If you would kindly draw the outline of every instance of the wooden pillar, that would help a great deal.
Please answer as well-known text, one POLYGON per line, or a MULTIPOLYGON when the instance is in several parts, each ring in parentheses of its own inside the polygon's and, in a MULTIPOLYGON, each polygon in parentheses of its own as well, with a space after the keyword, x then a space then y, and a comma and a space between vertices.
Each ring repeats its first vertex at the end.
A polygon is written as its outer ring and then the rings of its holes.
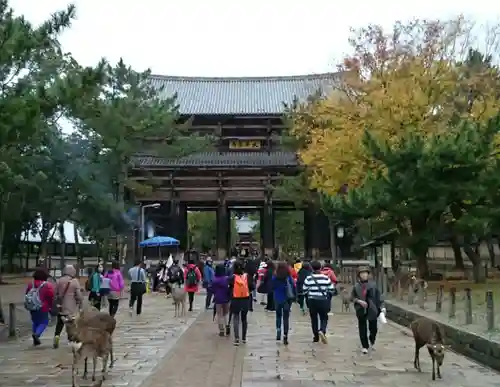
POLYGON ((305 244, 305 257, 311 259, 331 259, 329 222, 327 216, 321 211, 316 208, 312 205, 309 205, 304 212, 305 244))
POLYGON ((217 259, 222 260, 228 257, 228 234, 230 233, 229 212, 224 196, 224 192, 221 192, 219 198, 216 217, 217 223, 217 236, 216 240, 217 246, 217 259))
POLYGON ((271 201, 266 201, 263 208, 261 210, 260 218, 261 240, 261 245, 263 254, 267 257, 272 258, 274 251, 275 244, 274 221, 274 213, 271 201))

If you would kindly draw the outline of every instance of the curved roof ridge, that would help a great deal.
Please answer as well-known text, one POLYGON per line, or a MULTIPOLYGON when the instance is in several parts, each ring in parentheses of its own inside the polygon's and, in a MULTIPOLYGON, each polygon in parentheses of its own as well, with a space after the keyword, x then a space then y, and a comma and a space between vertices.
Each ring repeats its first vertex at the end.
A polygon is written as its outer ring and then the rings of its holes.
POLYGON ((154 78, 159 80, 172 81, 197 82, 246 82, 244 81, 253 82, 260 81, 264 82, 273 81, 295 81, 306 80, 327 79, 331 79, 339 76, 341 72, 327 72, 323 73, 316 73, 300 75, 272 76, 257 76, 225 77, 215 77, 193 76, 172 76, 156 74, 151 74, 149 78, 154 78))

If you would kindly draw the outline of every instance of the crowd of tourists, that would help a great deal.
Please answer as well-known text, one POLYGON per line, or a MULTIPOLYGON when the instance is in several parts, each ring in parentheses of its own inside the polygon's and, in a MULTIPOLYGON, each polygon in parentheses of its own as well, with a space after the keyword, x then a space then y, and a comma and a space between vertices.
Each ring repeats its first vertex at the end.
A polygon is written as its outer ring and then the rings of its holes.
MULTIPOLYGON (((169 262, 160 262, 152 277, 152 291, 164 285, 168 294, 174 286, 183 288, 188 295, 189 311, 193 310, 194 299, 201 285, 206 291, 204 309, 212 309, 220 337, 233 335, 234 345, 247 342, 248 314, 253 311, 254 304, 259 303, 269 312, 274 312, 276 319, 276 340, 288 346, 292 307, 296 302, 303 315, 309 314, 313 341, 326 344, 328 323, 333 298, 337 295, 337 278, 329 261, 323 264, 318 261, 302 261, 298 259, 293 263, 254 258, 242 260, 234 258, 215 265, 210 258, 196 264, 192 259, 181 265, 179 261, 170 257, 169 262)), ((35 270, 32 282, 27 286, 25 296, 25 307, 31 313, 33 345, 40 345, 40 338, 48 326, 51 314, 57 318, 53 342, 54 349, 58 347, 65 317, 77 314, 84 301, 83 292, 74 267, 68 264, 64 269, 60 278, 53 284, 46 269, 35 270)), ((353 287, 351 297, 356 313, 362 352, 366 353, 375 344, 379 315, 385 312, 383 300, 377 287, 370 277, 370 268, 363 267, 358 270, 358 281, 353 287)), ((113 262, 108 270, 100 262, 88 277, 85 286, 88 293, 88 301, 99 310, 105 308, 114 317, 118 311, 125 284, 118 262, 113 262)), ((128 305, 130 314, 141 314, 144 295, 148 286, 148 273, 142 260, 137 260, 128 273, 130 292, 128 305)))

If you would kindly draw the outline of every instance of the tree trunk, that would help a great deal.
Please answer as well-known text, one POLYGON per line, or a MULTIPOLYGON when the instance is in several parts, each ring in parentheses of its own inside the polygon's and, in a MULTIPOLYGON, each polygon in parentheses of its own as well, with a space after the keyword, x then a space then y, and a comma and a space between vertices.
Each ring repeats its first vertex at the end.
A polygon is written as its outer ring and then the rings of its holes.
POLYGON ((496 258, 495 254, 493 241, 491 237, 487 237, 485 241, 487 247, 490 260, 490 264, 491 268, 497 267, 496 266, 496 258))
POLYGON ((332 261, 333 259, 334 264, 338 264, 337 259, 340 257, 337 257, 337 248, 335 231, 335 227, 333 221, 332 221, 329 216, 329 226, 330 246, 332 261))
POLYGON ((2 268, 3 262, 3 248, 5 229, 5 223, 4 221, 0 221, 0 284, 4 283, 2 276, 3 270, 3 266, 2 268))
POLYGON ((464 271, 465 269, 464 261, 461 248, 458 239, 456 235, 452 235, 450 238, 450 242, 454 255, 455 263, 455 267, 456 269, 464 271))
POLYGON ((411 253, 412 258, 416 259, 417 269, 417 277, 421 279, 428 279, 430 274, 428 265, 428 261, 427 256, 428 248, 427 244, 423 244, 418 242, 408 247, 411 253))
POLYGON ((64 221, 61 221, 58 226, 60 238, 60 249, 61 247, 60 255, 60 263, 61 275, 63 270, 66 265, 65 257, 66 241, 65 233, 64 228, 64 221))
POLYGON ((470 244, 465 241, 464 246, 464 251, 471 262, 473 266, 473 278, 475 283, 485 283, 486 281, 485 272, 481 264, 481 260, 480 256, 470 244))
POLYGON ((76 259, 77 257, 77 274, 78 278, 80 275, 80 270, 85 268, 84 267, 84 261, 81 252, 79 241, 78 229, 76 223, 73 223, 74 244, 76 259))

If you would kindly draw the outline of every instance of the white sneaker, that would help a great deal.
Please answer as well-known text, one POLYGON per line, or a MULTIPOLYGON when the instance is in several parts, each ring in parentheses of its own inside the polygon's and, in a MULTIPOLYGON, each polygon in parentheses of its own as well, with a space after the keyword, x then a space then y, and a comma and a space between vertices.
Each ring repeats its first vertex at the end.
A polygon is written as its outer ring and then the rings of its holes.
POLYGON ((129 308, 129 316, 132 317, 133 315, 133 308, 129 308))
POLYGON ((367 354, 368 353, 368 349, 364 348, 363 347, 361 351, 363 355, 364 354, 367 354))

